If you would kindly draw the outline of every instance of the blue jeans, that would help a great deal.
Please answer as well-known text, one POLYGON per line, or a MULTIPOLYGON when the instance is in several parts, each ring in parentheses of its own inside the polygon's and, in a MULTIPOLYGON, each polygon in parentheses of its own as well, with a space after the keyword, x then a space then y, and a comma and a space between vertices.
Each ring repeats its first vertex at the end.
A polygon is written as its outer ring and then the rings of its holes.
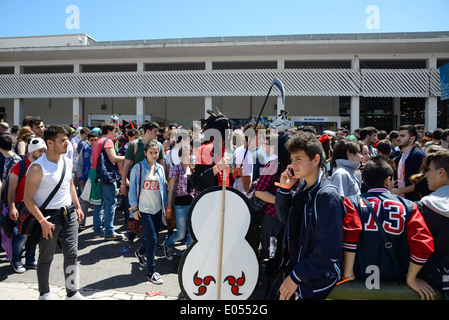
POLYGON ((132 218, 132 214, 131 216, 129 210, 130 207, 128 198, 129 188, 130 187, 126 187, 126 196, 121 196, 123 200, 122 205, 123 203, 123 209, 125 220, 125 225, 126 227, 127 223, 128 218, 132 218))
MULTIPOLYGON (((127 228, 127 222, 129 218, 133 218, 132 213, 131 215, 129 209, 130 207, 128 197, 129 192, 129 188, 127 185, 126 190, 126 196, 121 196, 123 200, 123 211, 125 219, 124 220, 124 224, 127 228)), ((138 234, 133 233, 128 230, 128 240, 133 241, 137 235, 138 234)))
POLYGON ((140 212, 141 216, 140 221, 143 233, 143 240, 141 245, 139 248, 139 255, 145 254, 147 261, 147 266, 149 273, 155 273, 155 252, 162 216, 162 211, 160 211, 155 214, 151 214, 140 212))
POLYGON ((93 224, 94 234, 96 235, 100 234, 103 230, 103 223, 102 221, 104 216, 104 237, 111 236, 115 232, 114 227, 114 220, 116 207, 117 203, 116 194, 116 186, 114 182, 110 184, 102 184, 102 205, 94 205, 93 214, 93 224))
POLYGON ((12 261, 10 262, 21 262, 22 255, 24 244, 25 246, 25 265, 29 265, 33 264, 36 260, 35 259, 36 245, 26 244, 28 237, 20 234, 19 235, 17 227, 15 227, 13 233, 13 250, 12 261))
MULTIPOLYGON (((174 206, 175 211, 176 225, 176 232, 173 234, 166 240, 165 245, 170 248, 174 248, 174 243, 184 238, 187 232, 188 213, 190 208, 190 204, 185 206, 174 206)), ((187 239, 187 246, 190 246, 192 242, 192 239, 189 232, 187 239)))

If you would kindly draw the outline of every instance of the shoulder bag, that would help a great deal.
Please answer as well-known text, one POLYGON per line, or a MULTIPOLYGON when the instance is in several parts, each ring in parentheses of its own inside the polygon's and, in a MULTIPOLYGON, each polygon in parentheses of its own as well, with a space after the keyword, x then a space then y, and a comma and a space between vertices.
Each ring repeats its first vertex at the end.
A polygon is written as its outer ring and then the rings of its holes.
MULTIPOLYGON (((39 225, 38 221, 36 219, 31 213, 28 209, 24 203, 22 207, 19 211, 19 217, 17 226, 19 234, 27 236, 31 236, 39 225)), ((41 213, 46 207, 57 192, 61 185, 65 176, 66 168, 66 162, 64 158, 62 163, 64 163, 61 177, 58 183, 39 209, 40 209, 41 213)))
POLYGON ((372 207, 370 202, 366 199, 364 197, 360 197, 365 203, 366 205, 377 225, 380 233, 384 242, 384 245, 391 257, 394 262, 399 269, 400 270, 402 270, 402 267, 394 254, 392 250, 393 246, 391 242, 389 240, 381 224, 377 215, 372 207))

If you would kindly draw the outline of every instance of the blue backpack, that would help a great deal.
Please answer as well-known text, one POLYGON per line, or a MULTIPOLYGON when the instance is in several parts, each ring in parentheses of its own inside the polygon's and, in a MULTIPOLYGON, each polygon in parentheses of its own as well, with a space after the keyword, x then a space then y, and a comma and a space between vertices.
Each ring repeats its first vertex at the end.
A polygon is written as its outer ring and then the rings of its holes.
POLYGON ((97 174, 97 178, 103 182, 101 183, 108 184, 115 183, 120 177, 116 164, 112 163, 104 150, 104 146, 108 139, 105 139, 102 146, 102 150, 99 156, 96 168, 97 174))

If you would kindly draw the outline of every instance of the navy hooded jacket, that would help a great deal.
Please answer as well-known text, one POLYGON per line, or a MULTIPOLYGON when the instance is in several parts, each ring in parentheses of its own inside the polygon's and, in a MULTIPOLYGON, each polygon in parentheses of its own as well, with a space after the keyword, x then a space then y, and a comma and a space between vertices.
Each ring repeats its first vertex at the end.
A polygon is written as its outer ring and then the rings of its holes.
POLYGON ((301 283, 305 283, 315 291, 324 290, 334 285, 340 277, 340 270, 342 263, 343 231, 342 227, 345 211, 342 200, 336 187, 332 185, 329 179, 325 177, 324 171, 322 169, 315 185, 309 191, 305 198, 305 205, 299 205, 294 200, 299 197, 305 186, 304 182, 295 192, 282 188, 277 191, 275 204, 278 217, 285 225, 282 254, 281 270, 289 273, 292 280, 301 287, 301 283), (291 235, 296 231, 289 228, 299 228, 299 243, 291 243, 291 235), (292 215, 303 215, 296 224, 289 223, 292 215))

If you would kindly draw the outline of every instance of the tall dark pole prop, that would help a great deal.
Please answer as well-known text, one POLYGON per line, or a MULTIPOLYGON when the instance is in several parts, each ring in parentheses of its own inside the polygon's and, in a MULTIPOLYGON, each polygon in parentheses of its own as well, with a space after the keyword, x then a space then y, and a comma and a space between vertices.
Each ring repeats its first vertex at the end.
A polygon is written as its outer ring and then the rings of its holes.
MULTIPOLYGON (((267 94, 257 119, 254 129, 256 129, 259 122, 269 96, 273 87, 274 86, 275 86, 280 90, 282 98, 282 102, 284 106, 285 104, 285 93, 284 88, 282 83, 279 79, 275 78, 274 78, 272 83, 267 94)), ((248 151, 248 148, 246 148, 242 162, 240 165, 240 169, 243 165, 244 159, 245 159, 248 151)), ((250 142, 251 141, 248 141, 248 146, 250 142)))
POLYGON ((275 86, 280 90, 282 97, 282 102, 284 106, 285 104, 285 95, 284 88, 282 83, 279 79, 275 78, 274 78, 272 83, 270 87, 264 102, 259 114, 255 125, 256 128, 259 122, 265 106, 270 94, 273 87, 274 86, 275 86))

